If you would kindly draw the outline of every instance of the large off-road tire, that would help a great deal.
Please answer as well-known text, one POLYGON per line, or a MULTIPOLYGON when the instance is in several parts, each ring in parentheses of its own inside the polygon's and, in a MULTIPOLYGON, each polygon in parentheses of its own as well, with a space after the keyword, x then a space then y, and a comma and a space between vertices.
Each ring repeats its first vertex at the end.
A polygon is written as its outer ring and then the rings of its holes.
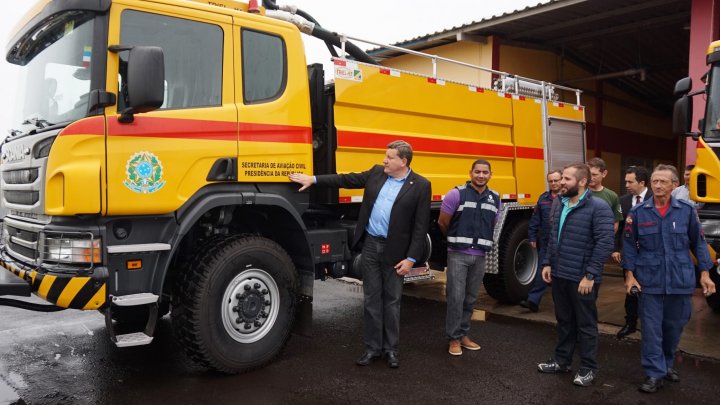
POLYGON ((173 328, 184 350, 193 361, 205 367, 227 373, 245 372, 265 365, 277 357, 289 338, 295 314, 297 283, 297 274, 289 256, 278 244, 266 238, 254 236, 232 236, 197 253, 191 264, 177 280, 174 294, 172 316, 173 328))
POLYGON ((528 220, 524 219, 513 223, 507 224, 504 228, 499 241, 499 250, 498 261, 499 267, 498 274, 486 274, 484 278, 484 286, 489 295, 502 303, 515 304, 526 298, 528 293, 532 287, 534 277, 537 271, 538 257, 537 251, 531 246, 528 237, 528 220))
MULTIPOLYGON (((712 309, 716 313, 720 313, 720 292, 716 292, 706 298, 707 303, 712 309)), ((720 288, 720 274, 718 274, 718 269, 719 268, 715 267, 710 270, 710 276, 711 280, 715 283, 716 287, 720 288)))

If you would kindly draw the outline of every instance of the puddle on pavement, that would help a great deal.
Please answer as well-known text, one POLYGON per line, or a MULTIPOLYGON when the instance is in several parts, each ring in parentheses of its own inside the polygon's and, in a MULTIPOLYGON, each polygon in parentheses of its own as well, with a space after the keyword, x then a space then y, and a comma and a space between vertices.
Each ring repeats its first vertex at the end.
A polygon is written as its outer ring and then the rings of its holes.
POLYGON ((0 376, 0 404, 9 404, 16 403, 20 400, 19 396, 15 390, 6 382, 4 376, 0 376))

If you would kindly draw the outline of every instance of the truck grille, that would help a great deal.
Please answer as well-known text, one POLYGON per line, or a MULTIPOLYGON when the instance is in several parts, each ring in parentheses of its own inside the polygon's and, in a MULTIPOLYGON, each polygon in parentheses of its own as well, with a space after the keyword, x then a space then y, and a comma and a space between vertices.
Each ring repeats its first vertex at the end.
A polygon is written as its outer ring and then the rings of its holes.
POLYGON ((23 136, 15 137, 3 144, 0 169, 0 187, 2 191, 2 202, 9 215, 30 218, 45 223, 43 203, 44 199, 45 174, 47 167, 47 154, 32 153, 37 149, 43 149, 52 142, 62 128, 45 131, 36 134, 30 133, 23 136))
POLYGON ((6 242, 10 251, 34 262, 38 258, 38 253, 37 249, 39 233, 32 231, 19 228, 12 225, 6 220, 5 222, 6 242))
POLYGON ((3 179, 7 184, 26 184, 33 183, 38 177, 40 171, 36 168, 30 168, 32 169, 27 169, 8 171, 2 173, 3 179))
POLYGON ((33 205, 39 201, 39 192, 35 191, 12 191, 8 190, 4 191, 4 195, 5 199, 8 203, 26 205, 33 205))

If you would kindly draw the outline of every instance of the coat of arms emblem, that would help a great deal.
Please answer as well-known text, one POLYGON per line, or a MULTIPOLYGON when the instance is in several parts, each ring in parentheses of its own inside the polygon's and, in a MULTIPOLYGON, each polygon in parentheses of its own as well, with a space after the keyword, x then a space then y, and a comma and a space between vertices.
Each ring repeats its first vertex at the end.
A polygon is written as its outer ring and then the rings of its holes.
POLYGON ((126 167, 126 178, 123 183, 127 187, 134 192, 146 194, 155 192, 162 188, 167 182, 162 179, 163 169, 162 164, 158 158, 152 153, 145 151, 141 151, 132 155, 127 162, 126 167))

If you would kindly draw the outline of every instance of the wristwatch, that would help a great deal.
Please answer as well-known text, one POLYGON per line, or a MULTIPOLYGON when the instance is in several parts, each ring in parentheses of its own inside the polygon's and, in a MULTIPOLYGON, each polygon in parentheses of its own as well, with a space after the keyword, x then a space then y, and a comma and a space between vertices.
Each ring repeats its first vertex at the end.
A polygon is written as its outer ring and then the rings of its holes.
POLYGON ((586 273, 584 277, 588 280, 593 281, 595 277, 594 276, 594 275, 590 273, 586 273))

